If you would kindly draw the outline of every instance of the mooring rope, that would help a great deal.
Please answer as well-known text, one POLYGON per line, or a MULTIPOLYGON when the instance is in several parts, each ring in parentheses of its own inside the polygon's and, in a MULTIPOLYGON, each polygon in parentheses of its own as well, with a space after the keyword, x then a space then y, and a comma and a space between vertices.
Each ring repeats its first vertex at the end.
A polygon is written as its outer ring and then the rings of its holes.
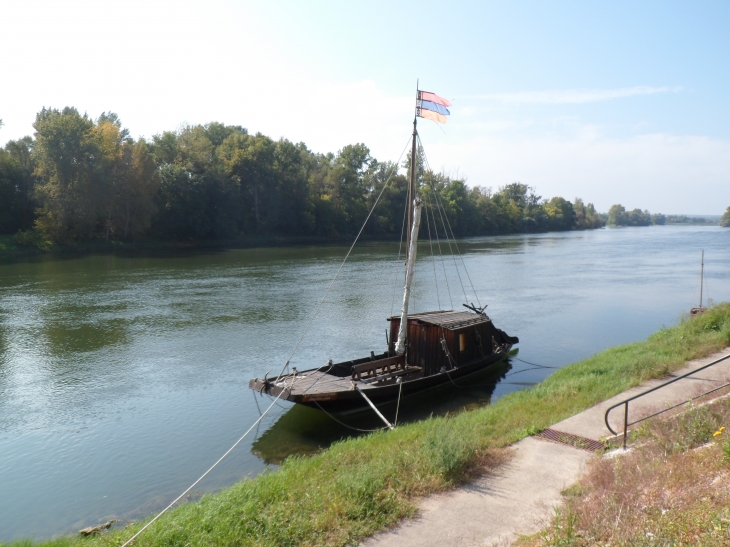
MULTIPOLYGON (((449 375, 450 382, 456 387, 463 389, 468 389, 474 387, 478 387, 495 386, 499 384, 504 385, 522 385, 525 383, 520 383, 499 381, 481 384, 471 384, 468 386, 460 386, 454 383, 449 375)), ((515 371, 505 374, 505 378, 515 375, 530 371, 544 369, 557 369, 561 367, 555 367, 536 365, 532 368, 528 368, 515 371)), ((516 359, 513 357, 508 357, 505 359, 516 359)), ((448 375, 449 371, 446 371, 448 375)))
POLYGON ((542 365, 534 363, 515 357, 509 357, 509 359, 513 359, 521 362, 538 368, 553 369, 558 369, 562 367, 542 365))
POLYGON ((286 390, 286 386, 284 386, 278 395, 271 404, 241 437, 202 475, 181 494, 165 508, 120 547, 126 547, 130 544, 141 534, 179 501, 199 483, 224 459, 237 447, 240 443, 263 419, 269 411, 275 405, 277 401, 286 390))
POLYGON ((317 401, 313 401, 322 412, 323 412, 333 420, 339 424, 347 428, 360 432, 366 433, 370 433, 383 430, 389 428, 384 427, 373 429, 362 429, 351 426, 341 421, 336 418, 331 414, 324 409, 317 401))

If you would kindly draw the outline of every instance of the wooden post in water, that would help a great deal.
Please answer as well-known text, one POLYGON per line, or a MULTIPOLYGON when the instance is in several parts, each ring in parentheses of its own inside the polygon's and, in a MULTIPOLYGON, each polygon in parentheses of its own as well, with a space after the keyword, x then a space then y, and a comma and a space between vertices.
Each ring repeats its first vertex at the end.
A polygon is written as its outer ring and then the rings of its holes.
POLYGON ((703 297, 703 292, 704 270, 704 250, 702 250, 701 267, 701 277, 700 298, 700 302, 699 306, 700 310, 702 309, 703 297))

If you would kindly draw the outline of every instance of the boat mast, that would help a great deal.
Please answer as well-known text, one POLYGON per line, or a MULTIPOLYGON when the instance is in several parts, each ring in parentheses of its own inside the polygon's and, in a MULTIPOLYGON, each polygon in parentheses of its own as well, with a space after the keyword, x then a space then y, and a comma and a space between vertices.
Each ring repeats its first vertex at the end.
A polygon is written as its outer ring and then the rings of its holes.
MULTIPOLYGON (((404 293, 398 336, 395 351, 397 355, 405 354, 408 322, 408 307, 410 296, 410 291, 416 262, 418 232, 420 224, 422 202, 415 195, 416 144, 417 138, 417 113, 414 117, 413 127, 410 175, 408 194, 408 224, 406 248, 406 269, 404 293)), ((418 90, 417 92, 417 107, 418 109, 418 90)))
POLYGON ((406 263, 408 260, 408 256, 410 244, 411 234, 410 234, 413 222, 413 211, 412 206, 415 193, 415 162, 417 147, 417 116, 414 116, 413 126, 412 143, 410 174, 407 202, 408 204, 407 232, 406 237, 406 263))

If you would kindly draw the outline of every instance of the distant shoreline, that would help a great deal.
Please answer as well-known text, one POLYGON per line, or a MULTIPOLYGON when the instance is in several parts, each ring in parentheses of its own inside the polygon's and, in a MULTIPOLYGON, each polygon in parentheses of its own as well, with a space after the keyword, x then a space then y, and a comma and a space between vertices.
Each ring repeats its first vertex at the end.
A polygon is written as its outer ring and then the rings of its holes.
MULTIPOLYGON (((352 235, 330 237, 326 236, 268 236, 246 237, 224 240, 174 241, 158 239, 143 239, 136 241, 87 241, 69 245, 55 245, 44 248, 17 244, 13 235, 0 235, 0 263, 10 263, 20 260, 37 257, 119 253, 128 254, 142 253, 150 251, 176 252, 255 248, 300 247, 311 245, 350 245, 354 239, 352 235)), ((464 235, 456 239, 512 235, 535 235, 549 233, 558 233, 602 229, 600 228, 588 228, 584 230, 558 230, 534 232, 516 232, 464 235)), ((365 242, 399 242, 398 236, 386 234, 376 235, 362 234, 359 240, 365 242)), ((665 226, 717 226, 718 222, 669 223, 665 226)), ((633 226, 607 226, 607 228, 624 228, 633 226)))

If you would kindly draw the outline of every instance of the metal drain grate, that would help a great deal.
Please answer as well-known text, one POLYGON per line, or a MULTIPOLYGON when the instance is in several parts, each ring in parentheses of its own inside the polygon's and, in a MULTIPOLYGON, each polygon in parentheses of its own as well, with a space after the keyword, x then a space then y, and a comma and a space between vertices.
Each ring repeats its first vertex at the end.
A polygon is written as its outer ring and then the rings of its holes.
POLYGON ((553 442, 593 452, 603 450, 606 448, 604 444, 598 441, 580 436, 547 428, 537 435, 537 436, 553 442))

